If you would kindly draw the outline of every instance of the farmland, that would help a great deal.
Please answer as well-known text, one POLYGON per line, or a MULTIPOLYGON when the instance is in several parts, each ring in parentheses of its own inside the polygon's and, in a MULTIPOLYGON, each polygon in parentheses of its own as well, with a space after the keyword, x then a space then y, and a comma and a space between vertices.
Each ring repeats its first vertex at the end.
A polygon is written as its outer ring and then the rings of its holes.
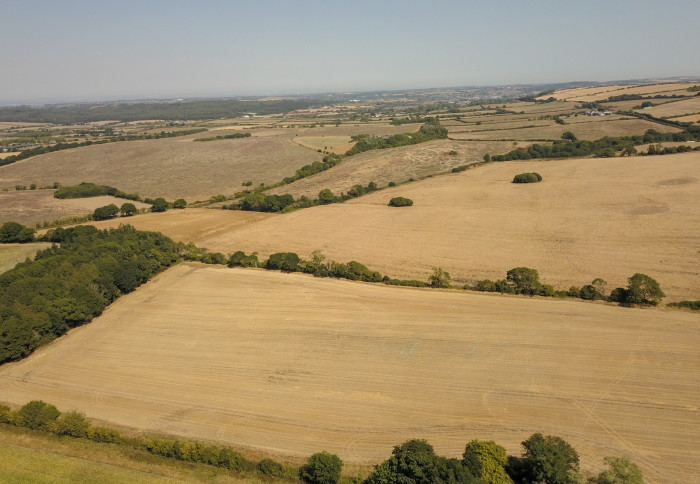
MULTIPOLYGON (((126 200, 109 197, 57 200, 49 186, 92 182, 151 197, 203 202, 188 208, 89 223, 107 229, 125 223, 224 255, 216 263, 235 252, 256 253, 261 262, 276 252, 293 252, 307 260, 318 250, 329 262, 357 261, 392 278, 425 281, 439 268, 451 274, 452 290, 413 289, 182 262, 115 301, 100 317, 43 347, 24 360, 0 366, 0 402, 16 407, 39 398, 132 434, 155 432, 230 446, 245 454, 299 465, 311 453, 326 449, 344 459, 346 479, 389 457, 392 447, 410 438, 426 438, 439 454, 458 458, 469 439, 496 440, 513 456, 521 453, 520 443, 535 432, 562 436, 579 451, 584 473, 600 471, 604 455, 626 456, 641 467, 648 482, 686 483, 699 474, 697 404, 700 394, 700 360, 695 356, 700 337, 697 313, 663 306, 674 301, 700 299, 699 151, 675 153, 673 148, 693 149, 699 142, 691 127, 675 121, 694 121, 700 111, 693 83, 586 87, 498 101, 454 101, 453 92, 386 94, 321 106, 305 100, 299 109, 264 115, 226 113, 184 121, 156 119, 98 120, 68 125, 0 122, 0 142, 14 150, 21 140, 50 146, 66 141, 96 144, 37 155, 0 167, 0 224, 10 220, 31 226, 92 213, 94 208, 126 200), (489 294, 463 290, 482 279, 502 279, 515 267, 536 268, 541 282, 565 291, 604 278, 607 294, 637 272, 654 277, 666 295, 660 308, 629 308, 605 302, 489 294), (222 204, 236 206, 244 190, 314 199, 326 188, 339 195, 374 181, 378 190, 349 200, 279 213, 220 209, 222 204), (578 158, 493 162, 488 158, 534 145, 574 147, 602 137, 636 136, 636 150, 574 152, 578 158), (344 154, 362 134, 377 147, 397 134, 411 135, 436 118, 449 134, 444 138, 334 157, 319 170, 294 173, 331 153, 344 154), (516 173, 540 173, 540 184, 511 184, 516 173), (413 206, 394 208, 387 203, 394 197, 409 198, 413 206), (596 105, 606 98, 628 94, 631 98, 596 105), (241 139, 215 139, 235 133, 251 134, 241 139), (645 156, 649 149, 673 154, 645 156)), ((181 479, 199 481, 200 475, 108 460, 101 449, 49 451, 53 443, 28 443, 32 439, 2 434, 0 473, 36 467, 36 479, 77 475, 111 476, 95 480, 181 479), (112 474, 111 465, 130 469, 112 474)), ((47 245, 0 245, 0 273, 47 245)), ((124 110, 135 117, 148 109, 145 104, 124 110)), ((181 246, 169 261, 194 254, 181 246)), ((157 249, 138 255, 141 263, 159 254, 157 249)), ((218 106, 204 102, 195 105, 203 113, 218 106)), ((27 107, 30 115, 52 113, 27 107)), ((75 113, 94 115, 76 104, 75 113)))
MULTIPOLYGON (((513 267, 526 266, 538 269, 543 281, 562 289, 585 284, 600 276, 613 288, 626 285, 626 278, 640 271, 657 279, 670 300, 700 298, 697 268, 700 264, 695 242, 698 236, 697 187, 697 152, 656 157, 494 163, 461 173, 437 177, 380 191, 345 203, 313 208, 282 215, 205 210, 138 216, 128 221, 140 229, 160 231, 178 240, 192 241, 213 251, 230 253, 241 250, 267 256, 274 252, 293 251, 307 258, 316 248, 335 261, 357 260, 391 277, 426 279, 436 265, 447 270, 458 283, 501 278, 513 267), (515 174, 534 170, 545 178, 538 186, 516 186, 510 183, 515 174), (390 198, 403 195, 415 201, 413 208, 397 210, 386 206, 390 198)), ((97 226, 116 226, 120 221, 114 220, 97 226)))
POLYGON ((275 455, 300 458, 324 447, 350 463, 369 464, 385 458, 393 444, 412 437, 425 437, 442 453, 456 457, 470 438, 494 439, 516 454, 520 441, 536 430, 561 435, 578 449, 587 468, 597 467, 604 455, 629 455, 653 482, 686 482, 700 470, 692 457, 700 429, 691 423, 695 420, 699 370, 694 353, 700 332, 695 315, 677 312, 638 310, 582 303, 393 288, 260 271, 181 264, 110 307, 104 315, 23 361, 0 369, 3 399, 17 405, 38 397, 64 408, 80 408, 92 417, 122 425, 229 443, 275 455))

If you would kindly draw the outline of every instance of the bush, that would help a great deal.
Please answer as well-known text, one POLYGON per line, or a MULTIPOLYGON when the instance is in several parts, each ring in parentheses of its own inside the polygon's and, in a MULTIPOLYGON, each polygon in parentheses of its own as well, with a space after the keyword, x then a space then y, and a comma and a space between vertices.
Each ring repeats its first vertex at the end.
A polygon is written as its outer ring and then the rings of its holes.
POLYGON ((169 205, 167 201, 163 198, 160 197, 155 199, 152 203, 151 212, 166 212, 169 207, 169 205))
POLYGON ((669 306, 672 307, 685 308, 693 310, 700 310, 700 300, 686 300, 678 302, 670 303, 669 306))
POLYGON ((60 416, 60 412, 54 405, 48 404, 40 400, 34 400, 24 405, 18 412, 18 425, 34 430, 52 430, 58 417, 60 416))
POLYGON ((436 288, 449 288, 450 286, 451 278, 449 273, 438 267, 433 267, 433 274, 429 278, 429 283, 431 287, 436 288))
POLYGON ((98 442, 107 443, 118 443, 121 441, 121 437, 119 433, 115 430, 110 428, 100 426, 96 427, 89 426, 86 431, 86 435, 88 439, 98 442))
POLYGON ((278 253, 272 254, 266 263, 264 268, 271 270, 280 270, 284 272, 295 272, 300 271, 300 265, 299 267, 300 259, 296 253, 286 252, 278 253))
POLYGON ((27 227, 15 222, 9 221, 0 226, 0 243, 23 243, 32 242, 34 239, 35 230, 33 228, 27 227))
POLYGON ((305 484, 336 484, 340 477, 343 464, 342 460, 338 456, 325 452, 314 454, 307 459, 307 464, 300 468, 299 473, 299 477, 305 484))
POLYGON ((529 173, 522 173, 515 176, 512 183, 536 183, 542 181, 542 177, 538 173, 533 172, 529 173))
POLYGON ((278 463, 271 459, 264 459, 259 462, 256 468, 261 474, 271 477, 275 477, 279 478, 284 476, 284 469, 282 465, 278 463))
POLYGON ((125 217, 129 216, 133 216, 138 211, 136 207, 133 203, 127 202, 121 205, 120 209, 121 215, 125 217))
POLYGON ((89 423, 84 414, 77 411, 71 411, 61 415, 56 422, 56 433, 60 435, 68 435, 77 438, 83 438, 87 436, 87 432, 89 427, 89 423))
POLYGON ((187 205, 187 201, 181 198, 179 199, 178 199, 173 202, 173 208, 176 209, 184 209, 187 205))
POLYGON ((120 209, 114 204, 111 204, 101 207, 95 209, 92 216, 93 220, 99 221, 102 220, 106 220, 114 218, 119 214, 120 209))
POLYGON ((389 201, 388 205, 392 207, 397 207, 412 206, 414 202, 410 199, 402 197, 394 197, 389 201))

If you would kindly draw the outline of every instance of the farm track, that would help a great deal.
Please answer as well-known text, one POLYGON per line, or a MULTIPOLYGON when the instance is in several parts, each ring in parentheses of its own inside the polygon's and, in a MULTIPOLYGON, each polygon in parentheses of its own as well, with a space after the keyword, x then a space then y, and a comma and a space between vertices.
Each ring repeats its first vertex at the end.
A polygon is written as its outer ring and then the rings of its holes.
POLYGON ((700 363, 696 355, 700 332, 696 314, 675 311, 627 309, 605 305, 389 287, 261 271, 180 264, 110 307, 103 316, 40 350, 26 360, 0 367, 1 400, 17 405, 38 397, 65 410, 77 408, 95 418, 123 426, 219 442, 295 460, 325 448, 352 464, 371 464, 387 458, 393 446, 409 438, 427 438, 439 453, 457 457, 471 438, 494 439, 514 454, 520 454, 519 443, 535 431, 562 436, 578 449, 586 469, 600 468, 604 455, 626 455, 639 464, 650 482, 688 483, 700 470, 696 446, 700 433, 697 421, 700 363))

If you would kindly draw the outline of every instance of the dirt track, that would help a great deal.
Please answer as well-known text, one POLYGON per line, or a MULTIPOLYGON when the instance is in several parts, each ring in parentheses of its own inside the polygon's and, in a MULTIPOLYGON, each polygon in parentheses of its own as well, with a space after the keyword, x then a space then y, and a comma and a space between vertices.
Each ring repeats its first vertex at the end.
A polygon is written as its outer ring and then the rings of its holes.
POLYGON ((469 439, 494 439, 515 454, 520 454, 519 443, 535 431, 562 436, 580 452, 584 469, 599 468, 605 455, 626 455, 641 466, 648 482, 688 483, 700 473, 698 407, 700 392, 700 360, 697 355, 700 332, 697 315, 688 312, 633 309, 571 301, 558 301, 397 288, 261 271, 182 264, 163 274, 138 291, 121 299, 93 323, 74 331, 25 360, 0 368, 1 400, 17 405, 40 398, 66 410, 77 408, 91 416, 117 424, 237 445, 285 456, 303 457, 326 448, 349 463, 368 464, 388 458, 392 446, 414 437, 427 438, 441 454, 458 456, 469 439))

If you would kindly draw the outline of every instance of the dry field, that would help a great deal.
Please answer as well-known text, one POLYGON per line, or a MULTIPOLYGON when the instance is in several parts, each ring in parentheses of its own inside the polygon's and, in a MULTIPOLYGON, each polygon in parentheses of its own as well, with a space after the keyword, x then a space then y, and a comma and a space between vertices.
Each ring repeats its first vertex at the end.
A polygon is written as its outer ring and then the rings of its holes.
POLYGON ((293 141, 301 146, 315 151, 319 149, 339 154, 343 154, 349 150, 354 144, 354 143, 349 136, 304 136, 293 138, 293 141))
MULTIPOLYGON (((139 229, 160 231, 178 240, 192 241, 211 250, 229 253, 239 250, 259 252, 262 258, 274 252, 293 251, 306 258, 317 248, 333 260, 344 262, 355 260, 392 277, 426 279, 436 265, 447 270, 458 283, 503 278, 508 269, 523 266, 539 269, 541 280, 562 289, 587 284, 599 276, 609 282, 608 289, 627 285, 627 278, 640 271, 656 279, 667 294, 666 302, 700 298, 700 254, 696 243, 700 236, 698 152, 681 154, 650 157, 493 163, 461 173, 432 178, 391 188, 341 204, 311 208, 284 215, 268 215, 203 209, 135 217, 129 221, 139 229), (533 170, 545 177, 541 184, 519 185, 510 183, 515 174, 533 170), (414 207, 395 209, 387 206, 389 198, 402 195, 414 200, 414 207)), ((118 221, 95 224, 102 227, 117 225, 118 221)))
POLYGON ((182 197, 191 202, 198 199, 204 200, 215 194, 231 194, 239 190, 243 182, 250 181, 269 184, 277 182, 302 166, 321 159, 321 155, 292 143, 288 137, 256 137, 205 142, 192 142, 195 137, 205 137, 206 132, 189 137, 112 143, 57 152, 34 157, 0 168, 0 185, 13 185, 17 183, 37 183, 42 186, 57 181, 64 185, 71 185, 85 181, 113 186, 127 192, 138 192, 141 196, 162 197, 173 199, 182 197))
POLYGON ((397 288, 262 271, 180 264, 129 296, 123 297, 94 322, 76 330, 23 361, 0 367, 1 400, 17 406, 37 398, 117 425, 225 443, 282 457, 301 458, 324 449, 353 464, 374 464, 389 457, 392 447, 409 438, 427 438, 441 455, 460 456, 466 442, 474 438, 499 441, 512 454, 520 454, 519 443, 534 432, 559 435, 579 450, 584 470, 599 470, 605 455, 626 455, 640 466, 649 482, 687 483, 700 473, 697 445, 700 435, 697 416, 700 393, 700 361, 696 356, 700 335, 697 315, 678 311, 630 309, 598 304, 397 288))
POLYGON ((700 113, 700 97, 697 96, 690 99, 666 103, 659 106, 654 106, 643 110, 644 113, 652 115, 656 117, 668 117, 673 118, 687 115, 700 113))
MULTIPOLYGON (((619 116, 611 116, 589 122, 576 122, 568 123, 567 119, 574 119, 581 120, 581 115, 576 118, 566 118, 567 124, 561 125, 551 122, 549 126, 506 130, 492 130, 484 129, 480 131, 475 131, 450 130, 450 138, 455 140, 492 139, 537 140, 545 139, 550 140, 561 139, 561 135, 567 131, 572 131, 579 139, 594 140, 607 136, 616 137, 642 134, 649 129, 654 129, 660 132, 677 132, 681 129, 639 119, 619 119, 619 116)), ((535 124, 535 122, 523 122, 525 126, 535 124)))
POLYGON ((673 118, 673 121, 684 122, 696 122, 694 123, 700 122, 700 114, 697 114, 693 115, 678 117, 673 118))
POLYGON ((614 96, 625 94, 654 95, 659 94, 688 94, 687 88, 692 87, 698 83, 665 83, 665 84, 621 86, 617 85, 597 87, 591 87, 577 88, 558 91, 552 94, 541 97, 543 98, 554 97, 559 100, 577 101, 586 102, 599 101, 614 96))
MULTIPOLYGON (((24 225, 33 226, 37 223, 50 222, 68 217, 91 214, 95 208, 111 204, 119 206, 128 201, 108 196, 79 199, 69 199, 61 200, 53 197, 54 190, 23 190, 17 191, 0 192, 0 224, 9 221, 14 221, 24 225)), ((151 207, 149 205, 138 202, 130 202, 139 208, 151 207)))
POLYGON ((0 152, 0 159, 3 159, 8 157, 17 155, 19 153, 15 152, 0 152))
POLYGON ((463 142, 448 140, 438 140, 430 142, 386 150, 373 150, 346 158, 338 165, 315 176, 302 179, 291 184, 273 189, 270 193, 282 194, 289 193, 297 198, 302 195, 315 199, 321 190, 328 188, 335 194, 346 192, 358 183, 364 186, 373 181, 383 188, 391 181, 398 183, 412 178, 416 179, 448 171, 458 166, 482 161, 485 153, 503 153, 513 149, 512 142, 498 142, 489 141, 463 142), (450 151, 456 151, 458 155, 450 155, 450 151))
POLYGON ((37 251, 44 249, 51 245, 47 243, 33 243, 29 244, 0 244, 0 274, 15 267, 17 263, 25 261, 27 257, 32 258, 33 259, 37 251))

